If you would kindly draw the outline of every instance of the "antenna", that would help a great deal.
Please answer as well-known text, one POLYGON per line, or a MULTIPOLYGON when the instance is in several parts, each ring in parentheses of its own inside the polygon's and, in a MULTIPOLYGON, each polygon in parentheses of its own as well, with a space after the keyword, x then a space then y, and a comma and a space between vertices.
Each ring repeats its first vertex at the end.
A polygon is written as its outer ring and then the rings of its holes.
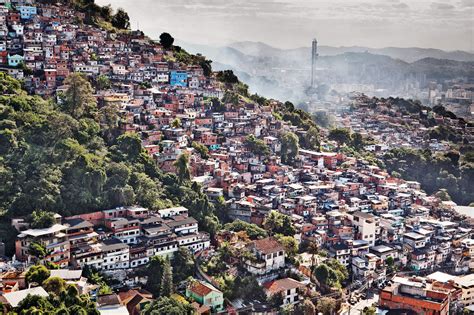
POLYGON ((318 43, 316 38, 314 38, 312 42, 312 56, 311 75, 311 87, 314 87, 315 83, 315 79, 316 63, 318 58, 317 45, 318 43))

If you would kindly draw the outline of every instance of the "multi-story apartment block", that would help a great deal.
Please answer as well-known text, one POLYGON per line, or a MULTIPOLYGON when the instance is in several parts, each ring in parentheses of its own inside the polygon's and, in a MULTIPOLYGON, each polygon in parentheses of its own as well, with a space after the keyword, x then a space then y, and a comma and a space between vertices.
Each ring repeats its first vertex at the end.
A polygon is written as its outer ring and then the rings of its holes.
POLYGON ((353 223, 357 231, 357 239, 365 240, 369 242, 371 247, 375 245, 375 241, 380 230, 379 225, 379 220, 373 215, 368 213, 360 212, 361 211, 353 213, 353 223))
POLYGON ((70 260, 70 245, 67 233, 68 226, 59 224, 55 224, 49 228, 37 229, 30 229, 23 231, 17 236, 17 240, 15 245, 16 249, 16 257, 20 260, 26 260, 30 254, 29 250, 31 243, 37 243, 45 247, 47 254, 44 258, 45 260, 63 267, 68 265, 70 260))

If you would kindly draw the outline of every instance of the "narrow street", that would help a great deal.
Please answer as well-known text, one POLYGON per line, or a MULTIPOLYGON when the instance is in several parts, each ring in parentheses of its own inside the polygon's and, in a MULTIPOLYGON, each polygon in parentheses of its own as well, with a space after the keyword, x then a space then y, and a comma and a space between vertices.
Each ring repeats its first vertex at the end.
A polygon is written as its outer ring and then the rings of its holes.
POLYGON ((369 307, 378 302, 379 296, 378 294, 373 294, 370 298, 363 300, 360 301, 350 308, 349 312, 345 313, 348 315, 358 315, 362 314, 362 310, 366 307, 369 307))

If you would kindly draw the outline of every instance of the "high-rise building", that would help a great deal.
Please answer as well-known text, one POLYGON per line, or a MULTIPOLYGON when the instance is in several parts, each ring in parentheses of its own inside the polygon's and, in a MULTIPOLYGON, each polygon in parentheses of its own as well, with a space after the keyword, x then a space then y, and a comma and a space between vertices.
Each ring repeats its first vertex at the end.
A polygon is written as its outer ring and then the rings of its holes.
POLYGON ((318 43, 316 39, 313 39, 312 44, 312 57, 311 76, 311 87, 314 87, 315 83, 316 61, 317 63, 318 56, 317 45, 318 43))

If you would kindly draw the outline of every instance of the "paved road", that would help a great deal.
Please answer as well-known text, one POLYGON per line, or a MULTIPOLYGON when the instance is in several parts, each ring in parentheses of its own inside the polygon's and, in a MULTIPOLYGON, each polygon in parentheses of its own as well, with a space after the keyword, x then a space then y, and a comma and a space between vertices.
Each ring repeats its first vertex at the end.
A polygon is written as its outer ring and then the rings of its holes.
POLYGON ((378 302, 379 296, 378 294, 373 294, 373 296, 371 298, 363 300, 361 300, 353 306, 351 307, 350 314, 349 312, 345 314, 352 315, 358 315, 362 314, 362 310, 366 307, 369 307, 373 305, 371 304, 378 302))

